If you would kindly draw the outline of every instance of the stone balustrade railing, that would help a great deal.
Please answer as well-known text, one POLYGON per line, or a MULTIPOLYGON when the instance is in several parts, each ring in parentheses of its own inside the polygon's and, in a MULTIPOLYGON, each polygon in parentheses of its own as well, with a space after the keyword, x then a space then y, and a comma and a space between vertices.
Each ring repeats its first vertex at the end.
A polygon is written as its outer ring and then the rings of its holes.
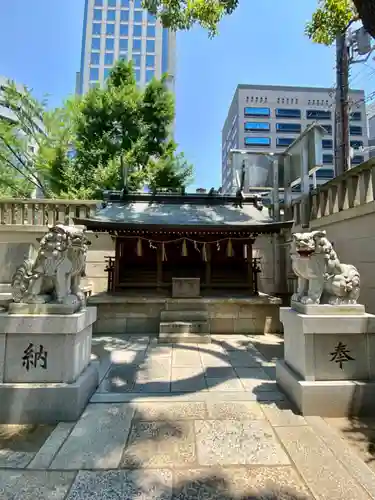
POLYGON ((0 225, 44 226, 53 225, 57 223, 66 223, 71 219, 75 217, 86 218, 91 216, 95 213, 97 206, 101 202, 97 200, 69 200, 37 199, 0 199, 0 225))
POLYGON ((311 192, 307 198, 302 197, 292 200, 292 217, 297 225, 305 224, 312 221, 356 207, 365 205, 375 201, 375 157, 366 162, 349 170, 311 192), (308 221, 304 220, 304 209, 306 210, 308 221))

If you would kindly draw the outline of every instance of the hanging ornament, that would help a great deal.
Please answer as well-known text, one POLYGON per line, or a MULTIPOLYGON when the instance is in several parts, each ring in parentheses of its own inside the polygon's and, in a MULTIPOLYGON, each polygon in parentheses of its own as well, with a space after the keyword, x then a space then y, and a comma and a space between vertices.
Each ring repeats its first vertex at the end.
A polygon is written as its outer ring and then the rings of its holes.
POLYGON ((232 257, 233 255, 233 250, 232 243, 231 239, 228 239, 227 248, 227 257, 232 257))
POLYGON ((165 248, 165 244, 163 242, 162 245, 162 261, 167 261, 167 257, 165 248))
POLYGON ((140 257, 142 256, 142 242, 141 238, 138 238, 137 243, 137 256, 140 257))
POLYGON ((151 240, 149 242, 149 247, 152 249, 156 249, 157 247, 153 244, 151 240))
POLYGON ((221 243, 217 242, 216 247, 217 247, 217 251, 220 251, 220 244, 221 243))
POLYGON ((206 243, 203 243, 202 251, 202 255, 203 261, 207 262, 207 252, 206 243))
POLYGON ((182 256, 185 257, 188 255, 187 250, 187 246, 185 238, 183 241, 182 248, 182 256))
POLYGON ((248 256, 248 245, 246 244, 244 245, 243 246, 243 255, 245 260, 247 260, 248 256))
POLYGON ((197 242, 198 241, 194 241, 194 247, 196 251, 200 252, 197 242))

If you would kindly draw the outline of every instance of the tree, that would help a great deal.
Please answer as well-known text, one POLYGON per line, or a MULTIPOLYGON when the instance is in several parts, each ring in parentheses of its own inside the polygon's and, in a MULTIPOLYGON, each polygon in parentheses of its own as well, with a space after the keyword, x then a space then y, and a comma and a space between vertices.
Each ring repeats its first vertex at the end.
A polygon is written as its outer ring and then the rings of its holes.
MULTIPOLYGON (((154 79, 142 90, 137 88, 131 62, 119 61, 110 73, 105 89, 95 88, 89 91, 79 104, 76 119, 76 138, 75 147, 77 154, 75 171, 79 189, 90 186, 97 191, 98 186, 96 178, 99 172, 111 173, 112 189, 122 189, 125 179, 128 189, 136 189, 146 182, 150 182, 154 172, 161 179, 159 171, 169 162, 169 166, 175 165, 180 168, 180 164, 173 161, 176 146, 170 138, 170 132, 174 117, 174 102, 172 94, 167 90, 165 77, 159 81, 154 79), (160 158, 161 163, 160 168, 156 166, 160 158)), ((174 184, 178 178, 182 181, 190 175, 181 176, 179 170, 173 179, 174 184)), ((164 180, 172 178, 163 176, 164 180)), ((100 188, 104 181, 108 184, 103 178, 100 188)), ((154 178, 153 183, 158 183, 154 178)))
MULTIPOLYGON (((306 34, 315 42, 329 45, 333 43, 337 35, 345 30, 351 21, 360 19, 371 36, 375 37, 375 0, 318 0, 318 7, 311 20, 306 27, 306 34)), ((144 7, 149 9, 152 13, 160 17, 165 26, 175 29, 190 29, 196 22, 208 30, 211 37, 217 33, 218 24, 225 15, 229 15, 239 6, 239 0, 191 0, 187 2, 183 0, 143 0, 144 7)))
POLYGON ((151 159, 151 164, 149 168, 149 174, 148 185, 154 193, 159 187, 170 189, 173 191, 183 188, 191 182, 193 178, 193 166, 187 162, 183 153, 176 155, 173 153, 168 153, 163 157, 159 159, 159 161, 155 162, 151 159))
POLYGON ((30 197, 35 191, 45 197, 55 196, 57 191, 64 189, 62 174, 67 164, 67 153, 72 135, 72 123, 71 119, 74 106, 73 101, 65 103, 64 107, 48 112, 46 101, 40 102, 31 96, 31 92, 25 87, 18 87, 10 80, 3 90, 1 95, 2 105, 9 110, 7 117, 0 118, 0 196, 30 197))

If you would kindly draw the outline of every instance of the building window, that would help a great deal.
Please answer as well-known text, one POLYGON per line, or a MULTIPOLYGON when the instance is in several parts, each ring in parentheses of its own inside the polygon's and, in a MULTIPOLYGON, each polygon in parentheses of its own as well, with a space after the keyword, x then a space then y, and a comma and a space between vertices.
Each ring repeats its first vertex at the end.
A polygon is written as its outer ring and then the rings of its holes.
POLYGON ((94 12, 93 17, 94 21, 101 21, 102 19, 102 10, 98 9, 94 9, 94 12))
POLYGON ((90 81, 98 81, 99 79, 99 69, 97 68, 90 68, 90 81))
POLYGON ((129 12, 128 10, 125 10, 121 11, 121 18, 120 16, 121 21, 126 22, 130 21, 129 20, 129 12))
POLYGON ((129 8, 129 0, 121 0, 121 7, 129 8))
POLYGON ((114 36, 115 32, 115 24, 111 23, 110 23, 106 25, 106 34, 110 36, 114 36))
POLYGON ((151 39, 147 39, 146 42, 146 52, 149 53, 154 53, 155 51, 155 40, 151 39))
POLYGON ((98 88, 99 86, 99 82, 90 82, 89 85, 90 89, 98 88))
POLYGON ((316 178, 319 179, 325 179, 329 180, 333 179, 334 175, 334 171, 333 168, 321 168, 316 171, 316 178))
POLYGON ((119 60, 127 61, 128 60, 127 53, 123 53, 119 55, 119 60))
POLYGON ((330 135, 332 134, 332 125, 323 125, 322 123, 322 127, 327 131, 325 132, 330 135))
POLYGON ((103 5, 103 0, 95 0, 94 5, 97 6, 102 7, 103 5))
POLYGON ((108 10, 107 13, 107 21, 116 21, 116 10, 108 10))
POLYGON ((133 28, 133 36, 136 37, 142 37, 142 25, 134 25, 133 28))
POLYGON ((279 147, 287 147, 294 142, 295 139, 293 138, 277 138, 276 141, 276 146, 279 147))
POLYGON ((330 151, 333 147, 333 141, 330 139, 325 139, 323 140, 322 141, 322 148, 325 149, 330 149, 330 151))
POLYGON ((107 0, 108 6, 108 7, 112 7, 116 8, 116 6, 117 0, 107 0))
POLYGON ((297 109, 285 109, 279 108, 275 110, 275 116, 278 118, 301 118, 301 110, 297 109))
POLYGON ((323 164, 333 164, 333 155, 331 154, 323 154, 323 164))
POLYGON ((363 147, 363 141, 359 140, 352 140, 354 141, 350 141, 350 146, 355 149, 359 149, 359 148, 363 147))
POLYGON ((92 38, 92 50, 100 50, 100 45, 101 39, 99 38, 92 38))
POLYGON ((364 156, 360 155, 356 155, 352 158, 351 163, 353 165, 358 165, 364 162, 364 156))
POLYGON ((350 135, 355 136, 362 136, 362 127, 358 126, 350 126, 350 135))
POLYGON ((245 146, 255 146, 270 147, 271 143, 271 139, 268 137, 245 137, 244 142, 245 146))
POLYGON ((139 83, 141 78, 141 74, 140 69, 136 69, 135 72, 135 78, 137 83, 139 83))
POLYGON ((141 39, 133 39, 133 52, 141 52, 141 39))
POLYGON ((93 35, 101 35, 101 24, 99 23, 93 23, 92 32, 93 35))
POLYGON ((307 110, 306 113, 306 118, 309 119, 329 120, 331 120, 331 111, 319 110, 307 110))
POLYGON ((147 20, 148 24, 156 24, 156 18, 153 14, 149 13, 147 15, 147 20))
POLYGON ((106 80, 110 75, 112 68, 104 68, 104 80, 106 80))
POLYGON ((153 25, 147 25, 147 37, 150 38, 155 38, 156 34, 156 27, 153 25))
POLYGON ((147 83, 151 81, 154 77, 155 75, 155 71, 152 69, 147 69, 146 72, 146 81, 147 83))
POLYGON ((244 112, 245 116, 252 117, 269 117, 270 115, 270 110, 269 108, 257 107, 245 107, 244 112))
POLYGON ((114 38, 107 38, 106 41, 106 50, 110 51, 114 50, 114 38))
POLYGON ((132 58, 132 59, 134 66, 140 68, 141 64, 141 55, 139 54, 134 54, 132 58))
POLYGON ((120 36, 128 36, 129 29, 127 28, 129 28, 128 24, 120 24, 120 36))
POLYGON ((142 23, 143 17, 143 12, 141 11, 135 11, 134 14, 134 23, 142 23))
POLYGON ((293 123, 277 123, 276 126, 276 131, 279 132, 298 133, 302 132, 301 131, 301 124, 293 123))
POLYGON ((153 55, 147 54, 146 57, 146 67, 150 68, 154 68, 155 66, 155 56, 153 55))
POLYGON ((112 66, 114 61, 114 54, 111 52, 105 54, 104 64, 107 66, 112 66))
POLYGON ((253 131, 258 132, 269 131, 270 129, 270 124, 266 122, 262 123, 263 122, 245 122, 244 127, 246 132, 247 131, 253 131))
POLYGON ((362 120, 362 116, 361 112, 354 112, 350 114, 350 120, 353 121, 360 121, 362 120))
POLYGON ((127 52, 128 50, 128 39, 120 39, 119 44, 120 53, 121 52, 127 52))
POLYGON ((95 53, 91 53, 91 57, 90 61, 91 65, 99 65, 100 63, 100 53, 98 52, 93 52, 95 53))

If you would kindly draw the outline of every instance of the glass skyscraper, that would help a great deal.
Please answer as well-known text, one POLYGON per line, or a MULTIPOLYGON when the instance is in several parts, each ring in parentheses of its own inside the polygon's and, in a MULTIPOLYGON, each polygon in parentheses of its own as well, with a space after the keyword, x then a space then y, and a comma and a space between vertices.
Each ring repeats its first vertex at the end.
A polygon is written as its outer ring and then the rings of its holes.
POLYGON ((132 60, 137 83, 141 87, 148 83, 153 77, 160 78, 163 74, 168 73, 168 87, 174 92, 176 33, 163 27, 158 19, 142 8, 142 0, 85 0, 85 7, 81 61, 81 67, 77 80, 77 92, 83 94, 92 86, 103 85, 114 63, 119 59, 132 60))

